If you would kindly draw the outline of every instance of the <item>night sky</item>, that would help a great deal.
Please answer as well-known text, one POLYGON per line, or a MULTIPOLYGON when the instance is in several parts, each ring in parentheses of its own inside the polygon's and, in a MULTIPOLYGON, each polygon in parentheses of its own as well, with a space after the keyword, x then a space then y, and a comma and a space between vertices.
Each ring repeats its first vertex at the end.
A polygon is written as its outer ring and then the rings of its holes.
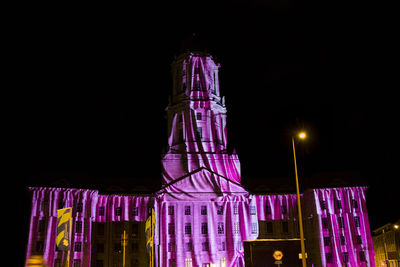
POLYGON ((35 7, 35 12, 23 7, 11 21, 11 59, 10 107, 4 115, 11 121, 10 154, 14 187, 9 193, 22 196, 17 208, 21 223, 29 219, 30 201, 25 187, 39 185, 51 186, 53 177, 83 175, 78 186, 93 188, 107 179, 141 185, 151 180, 156 189, 160 182, 160 153, 167 143, 166 108, 172 85, 170 64, 177 55, 191 45, 208 51, 221 63, 220 84, 228 110, 228 134, 229 150, 235 148, 241 161, 243 185, 262 178, 267 185, 269 178, 294 177, 290 136, 298 129, 306 129, 310 136, 304 144, 298 144, 300 172, 304 177, 323 172, 358 172, 368 187, 367 202, 372 230, 400 218, 399 209, 394 207, 398 178, 398 94, 395 90, 398 63, 390 17, 374 7, 318 6, 314 1, 301 5, 292 1, 235 1, 228 4, 199 2, 158 6, 156 12, 150 4, 140 7, 58 7, 51 10, 35 7))

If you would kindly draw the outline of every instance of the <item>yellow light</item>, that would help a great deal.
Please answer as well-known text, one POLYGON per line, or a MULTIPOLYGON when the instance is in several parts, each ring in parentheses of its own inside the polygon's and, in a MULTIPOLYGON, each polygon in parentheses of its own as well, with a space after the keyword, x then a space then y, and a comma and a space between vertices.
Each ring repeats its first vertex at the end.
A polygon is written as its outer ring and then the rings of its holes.
POLYGON ((395 230, 396 229, 399 229, 399 225, 394 225, 395 230))
POLYGON ((298 135, 299 138, 301 139, 305 139, 306 137, 306 133, 304 132, 300 132, 298 135))

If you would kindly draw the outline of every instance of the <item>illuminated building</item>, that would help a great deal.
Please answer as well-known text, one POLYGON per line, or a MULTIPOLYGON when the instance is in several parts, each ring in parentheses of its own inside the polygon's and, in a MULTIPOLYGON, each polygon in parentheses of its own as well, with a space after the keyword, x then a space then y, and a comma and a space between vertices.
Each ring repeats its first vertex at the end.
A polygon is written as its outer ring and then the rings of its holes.
MULTIPOLYGON (((101 194, 96 190, 64 188, 30 188, 32 195, 32 207, 30 231, 27 249, 27 260, 31 255, 40 254, 52 266, 62 266, 66 260, 66 253, 57 251, 55 243, 57 217, 56 212, 58 208, 73 207, 73 216, 70 261, 72 266, 121 266, 124 254, 126 266, 144 266, 152 262, 157 266, 244 266, 246 259, 244 244, 274 246, 274 239, 297 240, 299 235, 297 217, 296 194, 251 194, 241 185, 240 162, 235 152, 228 154, 227 147, 226 108, 224 99, 220 92, 218 77, 219 66, 209 54, 201 52, 186 52, 177 57, 172 65, 173 81, 172 96, 167 109, 168 129, 168 150, 162 157, 162 186, 158 191, 148 195, 127 195, 101 194), (128 237, 125 255, 122 251, 121 236, 124 230, 128 237), (154 229, 149 227, 154 219, 154 229)), ((365 187, 313 188, 302 193, 302 200, 308 263, 317 266, 374 266, 374 257, 365 199, 365 187)), ((282 260, 289 258, 297 260, 298 255, 287 255, 282 260)), ((273 259, 272 254, 264 256, 273 259)))

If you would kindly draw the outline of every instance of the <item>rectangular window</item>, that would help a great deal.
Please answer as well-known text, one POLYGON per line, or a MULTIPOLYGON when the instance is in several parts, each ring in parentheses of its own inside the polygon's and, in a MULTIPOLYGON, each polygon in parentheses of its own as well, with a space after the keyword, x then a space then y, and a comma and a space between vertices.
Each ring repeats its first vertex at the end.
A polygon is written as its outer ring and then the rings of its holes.
POLYGON ((358 208, 358 204, 356 199, 352 199, 352 206, 355 210, 356 209, 358 208))
POLYGON ((324 246, 330 246, 331 242, 331 238, 328 236, 329 237, 324 237, 324 246))
POLYGON ((220 241, 222 242, 218 242, 218 250, 221 251, 225 251, 226 247, 225 241, 220 241))
POLYGON ((105 211, 105 207, 101 206, 103 207, 99 207, 99 211, 98 209, 99 213, 99 216, 104 216, 105 211))
POLYGON ((326 262, 328 263, 332 263, 333 257, 332 258, 332 253, 326 253, 326 262))
POLYGON ((201 206, 201 215, 207 215, 207 206, 201 206))
POLYGON ((192 250, 192 242, 185 242, 184 244, 184 248, 185 252, 193 251, 192 250))
POLYGON ((349 253, 347 252, 343 252, 342 255, 343 261, 344 263, 348 263, 349 261, 349 253))
POLYGON ((201 225, 201 233, 204 234, 208 234, 208 227, 207 222, 203 222, 201 225))
POLYGON ((256 215, 256 206, 251 206, 250 209, 250 215, 256 215))
POLYGON ((82 243, 80 242, 75 242, 74 247, 74 251, 79 252, 81 251, 82 243))
POLYGON ((267 222, 266 225, 266 232, 270 234, 274 233, 273 232, 273 223, 271 222, 267 222))
POLYGON ((338 217, 338 224, 340 229, 344 229, 345 226, 344 219, 343 217, 338 217))
POLYGON ((174 206, 168 206, 168 215, 174 215, 174 206))
POLYGON ((121 216, 122 210, 122 208, 120 207, 116 207, 115 213, 117 213, 114 215, 118 216, 121 216))
POLYGON ((287 214, 287 206, 286 205, 282 205, 281 209, 282 208, 281 212, 282 210, 282 214, 287 214))
POLYGON ((202 139, 202 127, 197 127, 197 131, 200 139, 202 139))
POLYGON ((45 232, 45 228, 46 224, 45 220, 41 219, 43 220, 39 220, 38 228, 38 232, 40 233, 44 233, 45 232))
POLYGON ((172 267, 176 267, 176 259, 171 259, 167 260, 169 261, 169 266, 172 267))
POLYGON ((194 74, 200 74, 200 68, 199 67, 195 67, 194 74))
POLYGON ((361 262, 365 262, 366 260, 364 251, 359 251, 359 257, 361 262))
POLYGON ((83 203, 82 202, 78 202, 77 205, 76 211, 78 212, 82 212, 83 208, 83 203))
POLYGON ((238 205, 234 205, 233 210, 235 215, 239 214, 238 213, 238 205))
POLYGON ((326 210, 326 201, 322 200, 321 199, 320 204, 322 210, 326 210))
POLYGON ((200 81, 199 80, 195 80, 194 83, 193 90, 196 91, 200 90, 200 81))
POLYGON ((198 112, 196 112, 196 119, 198 120, 202 120, 202 113, 198 112))
POLYGON ((252 229, 251 227, 252 231, 251 229, 252 234, 257 234, 258 232, 258 223, 252 223, 252 229))
POLYGON ((138 207, 133 207, 133 213, 132 211, 133 215, 134 216, 138 216, 139 215, 139 211, 138 207))
POLYGON ((343 209, 342 208, 342 203, 340 199, 337 199, 336 202, 336 208, 339 210, 343 209))
POLYGON ((224 223, 222 222, 218 222, 217 229, 218 234, 224 234, 224 223))
POLYGON ((170 235, 174 235, 175 233, 175 228, 174 223, 168 223, 168 234, 170 235))
POLYGON ((189 206, 185 206, 185 215, 191 215, 191 207, 189 206))
POLYGON ((360 218, 357 216, 355 216, 354 219, 355 225, 356 227, 360 227, 360 218))
POLYGON ((172 242, 172 241, 168 243, 168 252, 175 252, 175 246, 176 248, 175 242, 172 242))
POLYGON ((58 209, 60 209, 64 208, 64 200, 62 199, 61 198, 58 202, 58 209))
POLYGON ((341 235, 340 238, 340 244, 343 246, 347 245, 346 244, 346 239, 344 235, 341 235))
POLYGON ((266 207, 266 214, 269 215, 271 214, 271 208, 268 204, 266 207))
POLYGON ((361 235, 357 235, 356 238, 356 243, 358 244, 362 244, 362 239, 361 235))
POLYGON ((202 245, 202 251, 209 251, 209 242, 203 242, 202 245))
POLYGON ((75 224, 75 232, 78 233, 82 233, 82 221, 76 221, 75 224))
POLYGON ((289 228, 288 223, 287 221, 282 221, 282 232, 284 233, 288 233, 289 232, 289 228))
POLYGON ((322 225, 323 229, 328 229, 328 219, 326 218, 322 218, 322 225))
POLYGON ((239 222, 234 222, 234 234, 239 234, 239 222))
POLYGON ((190 235, 191 233, 191 223, 185 223, 185 234, 190 235))
POLYGON ((217 208, 217 214, 219 215, 223 215, 223 206, 221 205, 222 206, 218 205, 217 208))

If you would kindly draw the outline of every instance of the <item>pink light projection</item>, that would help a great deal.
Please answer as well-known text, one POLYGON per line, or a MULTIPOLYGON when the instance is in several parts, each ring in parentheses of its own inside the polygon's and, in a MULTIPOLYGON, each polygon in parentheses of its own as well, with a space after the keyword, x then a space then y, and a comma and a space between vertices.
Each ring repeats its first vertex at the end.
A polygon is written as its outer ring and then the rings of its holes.
MULTIPOLYGON (((70 266, 91 266, 95 261, 108 267, 112 260, 118 258, 121 254, 116 254, 105 262, 104 256, 98 258, 93 252, 94 223, 145 222, 150 215, 149 211, 154 210, 155 221, 154 240, 154 266, 220 266, 245 266, 243 242, 259 239, 260 230, 267 224, 278 226, 278 231, 262 233, 268 238, 274 238, 279 234, 281 238, 298 237, 297 231, 282 234, 283 222, 290 222, 294 229, 298 229, 296 194, 251 195, 241 186, 240 163, 237 154, 227 154, 226 108, 219 89, 218 78, 219 67, 208 54, 187 52, 178 57, 172 65, 173 73, 173 94, 167 109, 169 131, 168 150, 162 157, 162 188, 150 196, 136 195, 102 195, 95 190, 34 187, 28 188, 32 193, 32 209, 26 260, 32 255, 41 254, 51 267, 66 263, 65 255, 55 249, 57 208, 73 207, 72 246, 70 266)), ((347 187, 341 188, 309 189, 301 195, 305 221, 306 250, 309 256, 309 263, 315 266, 374 266, 374 254, 366 206, 365 187, 347 187)))

